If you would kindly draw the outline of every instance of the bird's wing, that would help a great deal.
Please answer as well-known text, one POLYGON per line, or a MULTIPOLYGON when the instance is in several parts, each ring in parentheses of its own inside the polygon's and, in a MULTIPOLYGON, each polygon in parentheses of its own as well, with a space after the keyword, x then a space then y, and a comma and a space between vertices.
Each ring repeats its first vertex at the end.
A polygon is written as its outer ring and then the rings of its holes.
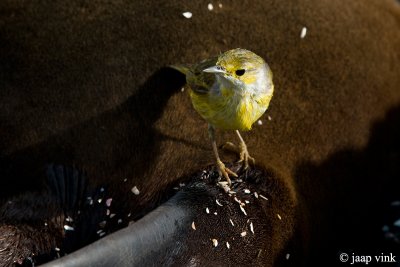
POLYGON ((215 66, 217 61, 218 57, 215 57, 210 59, 205 60, 197 64, 191 65, 175 65, 171 67, 181 72, 186 75, 186 80, 191 89, 196 93, 203 94, 208 93, 208 92, 215 81, 215 75, 210 73, 203 72, 203 70, 210 67, 215 66))

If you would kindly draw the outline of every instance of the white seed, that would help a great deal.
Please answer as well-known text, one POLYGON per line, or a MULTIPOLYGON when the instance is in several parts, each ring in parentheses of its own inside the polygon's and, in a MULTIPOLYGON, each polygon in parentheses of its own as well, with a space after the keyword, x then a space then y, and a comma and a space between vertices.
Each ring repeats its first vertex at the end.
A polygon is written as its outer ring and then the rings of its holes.
POLYGON ((117 223, 120 224, 122 223, 122 219, 118 219, 117 223))
POLYGON ((213 6, 210 2, 208 5, 208 10, 211 10, 209 11, 213 10, 213 6))
POLYGON ((252 221, 250 224, 250 229, 253 234, 254 234, 254 229, 252 221))
POLYGON ((60 250, 60 248, 56 247, 55 246, 55 251, 59 252, 60 250))
POLYGON ((123 181, 123 182, 127 182, 127 178, 126 177, 123 181))
POLYGON ((193 230, 196 230, 195 224, 194 221, 193 221, 191 226, 193 230))
POLYGON ((232 226, 235 226, 232 220, 233 219, 229 219, 232 226))
POLYGON ((248 204, 251 202, 247 200, 246 201, 245 199, 245 203, 248 204))
POLYGON ((131 190, 133 194, 138 195, 140 194, 140 192, 137 187, 138 186, 134 186, 134 188, 133 186, 131 190))
POLYGON ((244 189, 244 193, 249 194, 251 193, 249 189, 244 189))
POLYGON ((222 8, 223 4, 222 6, 222 3, 220 3, 218 4, 219 8, 222 8))
POLYGON ((180 188, 181 187, 184 187, 185 185, 185 183, 179 183, 180 188))
POLYGON ((306 35, 307 31, 307 28, 305 27, 303 27, 301 31, 300 37, 303 39, 306 35))
POLYGON ((226 242, 226 245, 228 249, 230 249, 230 245, 229 242, 226 242))
POLYGON ((216 201, 217 205, 222 206, 223 206, 219 201, 217 198, 216 201))
POLYGON ((213 246, 216 247, 218 246, 218 242, 217 239, 212 239, 213 246))
POLYGON ((99 200, 98 198, 98 203, 101 203, 102 201, 101 197, 99 200))
POLYGON ((209 210, 207 206, 206 211, 206 213, 209 214, 209 210))
POLYGON ((290 254, 288 252, 286 255, 286 260, 289 260, 290 254))
POLYGON ((109 207, 110 207, 112 202, 112 198, 108 198, 106 201, 106 206, 109 207))
POLYGON ((102 232, 98 235, 101 237, 105 235, 107 233, 103 232, 102 232))
POLYGON ((218 186, 222 188, 224 191, 226 193, 230 191, 230 187, 229 187, 227 182, 223 181, 224 182, 218 182, 218 186))
POLYGON ((110 215, 110 210, 108 209, 107 208, 106 213, 107 216, 110 215))
POLYGON ((111 213, 109 217, 112 218, 117 214, 112 213, 112 215, 111 213))
POLYGON ((277 215, 278 219, 281 220, 282 219, 280 215, 278 213, 277 215))
POLYGON ((257 199, 259 197, 257 192, 254 192, 254 195, 257 199))
POLYGON ((217 215, 217 212, 214 212, 214 215, 217 215))
POLYGON ((268 200, 268 198, 260 194, 259 195, 260 197, 266 200, 268 200))
POLYGON ((244 231, 241 233, 241 237, 243 237, 247 235, 247 233, 248 232, 244 231))
POLYGON ((68 225, 64 225, 64 230, 67 231, 74 231, 74 228, 73 227, 68 225))
POLYGON ((183 15, 183 16, 188 19, 192 17, 192 13, 190 12, 185 12, 181 14, 183 15))
POLYGON ((73 220, 69 215, 65 220, 68 222, 73 222, 73 220))
POLYGON ((258 120, 257 123, 257 124, 261 126, 263 124, 262 120, 258 120))
POLYGON ((247 214, 243 207, 241 205, 240 207, 241 211, 247 216, 247 214))
POLYGON ((268 115, 267 117, 270 122, 272 119, 272 117, 268 115))
POLYGON ((44 225, 47 226, 48 226, 47 222, 45 222, 44 225))
POLYGON ((185 90, 185 88, 183 86, 181 89, 181 92, 184 92, 185 90))

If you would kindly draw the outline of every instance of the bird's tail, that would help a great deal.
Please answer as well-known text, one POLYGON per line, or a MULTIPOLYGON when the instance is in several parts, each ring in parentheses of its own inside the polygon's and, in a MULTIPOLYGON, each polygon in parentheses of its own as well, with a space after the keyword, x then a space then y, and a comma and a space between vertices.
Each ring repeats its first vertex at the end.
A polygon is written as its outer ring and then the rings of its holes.
POLYGON ((180 65, 170 65, 169 67, 174 69, 182 73, 187 76, 187 75, 190 71, 190 69, 191 69, 189 65, 185 65, 184 64, 180 65))

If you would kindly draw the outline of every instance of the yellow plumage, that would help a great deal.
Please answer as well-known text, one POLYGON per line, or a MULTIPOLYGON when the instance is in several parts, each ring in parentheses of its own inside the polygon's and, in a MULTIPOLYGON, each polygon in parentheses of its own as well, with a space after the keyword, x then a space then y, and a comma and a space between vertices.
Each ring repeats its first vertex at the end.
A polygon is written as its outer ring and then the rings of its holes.
POLYGON ((237 175, 225 167, 219 158, 215 143, 215 139, 214 134, 215 128, 226 130, 236 130, 241 142, 239 146, 240 150, 241 158, 244 162, 246 168, 248 159, 252 159, 247 152, 247 148, 238 130, 250 130, 254 122, 262 116, 266 110, 272 97, 274 88, 272 81, 272 73, 263 59, 252 52, 244 49, 233 49, 221 54, 220 56, 203 61, 197 64, 189 65, 171 66, 185 74, 187 82, 190 88, 189 93, 195 110, 209 123, 210 135, 213 142, 213 147, 219 169, 226 179, 230 182, 228 174, 237 175))

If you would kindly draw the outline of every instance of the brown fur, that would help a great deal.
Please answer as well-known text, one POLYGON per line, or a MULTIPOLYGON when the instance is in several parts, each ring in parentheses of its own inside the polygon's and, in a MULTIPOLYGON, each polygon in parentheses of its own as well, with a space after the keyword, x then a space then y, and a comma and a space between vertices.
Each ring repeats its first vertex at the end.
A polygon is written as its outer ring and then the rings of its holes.
MULTIPOLYGON (((0 98, 1 198, 5 199, 17 193, 42 187, 39 171, 46 162, 74 163, 83 168, 100 184, 107 182, 118 197, 126 196, 127 208, 137 213, 151 204, 160 192, 181 177, 200 169, 213 162, 205 124, 192 108, 187 94, 179 91, 185 79, 177 73, 161 67, 174 63, 195 62, 232 48, 241 47, 251 50, 265 58, 273 71, 276 91, 267 114, 262 117, 264 124, 243 135, 251 153, 259 164, 280 173, 278 178, 290 190, 302 209, 298 213, 317 213, 319 218, 326 218, 321 209, 335 205, 337 194, 327 198, 325 194, 343 190, 349 201, 358 193, 346 183, 335 189, 336 176, 331 173, 337 168, 344 171, 353 168, 353 162, 344 160, 349 164, 330 165, 330 157, 343 158, 342 150, 361 150, 367 145, 372 123, 383 118, 390 108, 400 103, 400 78, 398 67, 400 60, 400 7, 395 1, 328 1, 260 1, 224 2, 221 9, 215 3, 213 12, 207 10, 207 2, 144 1, 137 3, 130 1, 68 1, 43 1, 39 3, 15 1, 1 3, 0 32, 0 98), (141 191, 139 202, 129 191, 135 184, 141 191), (299 39, 302 26, 308 27, 306 38, 299 39), (194 14, 191 19, 184 18, 181 13, 188 10, 194 14), (128 177, 127 187, 120 187, 120 181, 128 177), (309 165, 324 166, 321 173, 318 167, 303 167, 309 165)), ((319 237, 332 230, 322 226, 323 234, 310 231, 307 222, 299 221, 298 247, 307 247, 310 240, 312 252, 318 251, 319 237)), ((234 134, 218 132, 218 141, 236 141, 234 134)), ((284 236, 284 241, 275 243, 274 252, 282 251, 291 236, 284 236)), ((372 181, 363 185, 362 192, 373 192, 375 185, 372 181)), ((352 183, 359 181, 350 171, 343 176, 352 183)), ((308 222, 312 228, 319 226, 310 214, 308 222)), ((233 161, 234 155, 222 154, 223 161, 233 161)), ((277 252, 270 257, 282 257, 277 252)), ((344 218, 353 218, 350 212, 344 218)))

